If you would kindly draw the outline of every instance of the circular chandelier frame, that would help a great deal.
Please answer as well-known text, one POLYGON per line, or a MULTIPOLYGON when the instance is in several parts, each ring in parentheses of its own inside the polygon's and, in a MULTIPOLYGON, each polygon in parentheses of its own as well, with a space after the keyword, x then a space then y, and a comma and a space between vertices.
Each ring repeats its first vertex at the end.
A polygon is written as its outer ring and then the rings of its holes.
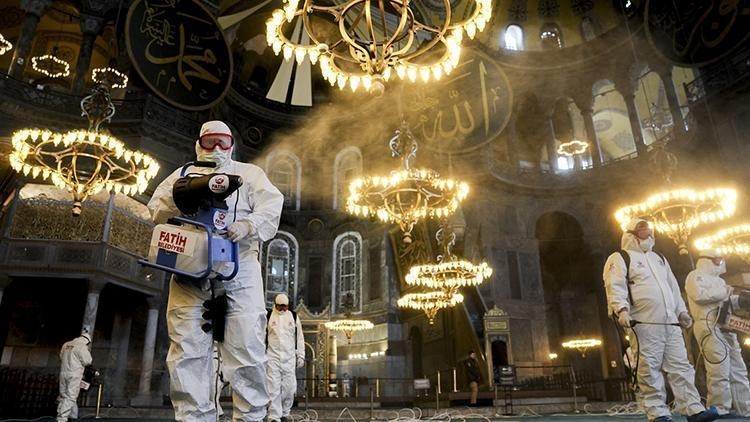
POLYGON ((48 54, 40 56, 36 56, 31 59, 32 68, 36 71, 45 75, 51 78, 63 78, 70 75, 70 65, 65 61, 53 55, 48 54), (57 71, 53 71, 55 66, 61 67, 61 70, 57 71))
POLYGON ((562 143, 558 146, 557 151, 558 154, 563 156, 570 157, 577 155, 583 154, 588 148, 589 144, 585 142, 575 139, 568 142, 562 143))
POLYGON ((599 347, 602 345, 602 341, 597 339, 575 339, 562 343, 562 347, 568 349, 574 349, 578 351, 581 355, 584 359, 588 350, 595 347, 599 347))
POLYGON ((450 294, 443 291, 430 291, 430 292, 406 294, 397 301, 397 305, 402 308, 408 308, 423 311, 426 315, 431 326, 434 322, 434 319, 438 311, 442 309, 455 306, 464 300, 464 296, 458 293, 450 294))
POLYGON ((300 8, 300 0, 286 0, 282 9, 276 9, 266 23, 266 40, 276 55, 282 54, 286 61, 294 57, 299 64, 308 56, 312 64, 318 64, 326 80, 343 90, 347 85, 355 92, 360 85, 368 92, 374 84, 381 86, 395 76, 415 82, 418 78, 425 82, 431 79, 439 80, 443 74, 448 74, 457 66, 464 32, 471 38, 484 29, 491 16, 491 0, 473 0, 474 7, 470 16, 462 22, 452 23, 452 8, 450 0, 442 0, 445 16, 439 25, 429 25, 418 20, 408 0, 349 0, 335 6, 323 6, 312 0, 303 0, 300 8), (313 16, 317 19, 327 17, 338 25, 339 38, 327 44, 314 29, 313 16), (287 27, 296 17, 300 18, 304 30, 311 40, 311 45, 303 45, 292 41, 283 34, 288 31, 287 27), (386 17, 387 13, 395 16, 399 23, 389 28, 386 17))
POLYGON ((745 263, 750 264, 750 224, 745 223, 722 229, 713 234, 698 238, 694 243, 695 247, 700 250, 707 249, 716 249, 723 254, 728 255, 738 255, 745 263))
POLYGON ((653 221, 656 231, 664 233, 677 244, 680 254, 687 254, 687 242, 692 230, 702 224, 723 220, 733 215, 736 210, 736 203, 737 195, 736 190, 728 188, 717 188, 700 191, 689 189, 680 189, 658 193, 649 197, 644 202, 625 206, 617 210, 614 215, 618 223, 624 232, 628 223, 635 218, 644 217, 653 221))
POLYGON ((347 319, 325 322, 324 326, 329 330, 342 332, 346 336, 348 343, 350 343, 354 333, 360 331, 370 330, 374 328, 374 324, 367 320, 347 319))
POLYGON ((12 43, 11 43, 6 39, 4 37, 1 33, 0 35, 0 55, 3 55, 12 49, 13 47, 12 43))
POLYGON ((43 129, 22 129, 14 133, 12 137, 13 151, 9 158, 12 168, 18 172, 45 180, 50 179, 54 185, 61 189, 65 189, 72 193, 74 198, 74 213, 80 213, 81 202, 102 190, 129 195, 145 192, 149 180, 157 175, 159 168, 158 163, 146 154, 125 148, 122 141, 106 134, 81 130, 72 131, 62 134, 43 129))
POLYGON ((469 286, 477 286, 492 275, 492 270, 485 261, 478 265, 464 260, 459 260, 452 252, 456 236, 452 231, 446 236, 444 227, 437 231, 436 236, 437 242, 443 244, 444 253, 437 257, 437 264, 414 265, 405 277, 405 281, 409 285, 421 286, 433 289, 440 289, 449 294, 455 294, 460 287, 469 286))
POLYGON ((96 68, 92 69, 92 79, 95 83, 102 84, 108 84, 112 88, 125 88, 129 82, 128 76, 114 68, 108 67, 96 68))
POLYGON ((384 223, 397 223, 404 234, 403 239, 405 243, 411 243, 411 232, 417 221, 426 218, 444 218, 453 214, 461 201, 465 200, 469 190, 468 184, 451 179, 442 179, 436 171, 429 169, 416 169, 411 167, 411 161, 416 158, 417 143, 405 121, 401 129, 397 130, 395 136, 390 139, 389 144, 392 157, 401 157, 403 169, 394 171, 388 176, 365 176, 350 182, 349 195, 346 201, 346 211, 354 216, 361 217, 375 216, 384 223), (403 153, 408 144, 409 154, 403 153), (407 142, 402 141, 402 136, 406 138, 407 142))
POLYGON ((89 128, 69 131, 65 133, 58 133, 47 129, 29 128, 18 130, 12 136, 12 151, 9 157, 11 167, 16 171, 35 178, 49 179, 57 187, 71 192, 73 196, 73 216, 79 216, 82 210, 82 202, 104 189, 112 193, 130 195, 144 192, 150 180, 156 176, 159 170, 159 164, 147 154, 128 149, 122 141, 115 137, 99 131, 101 123, 110 119, 116 113, 107 86, 99 83, 90 94, 81 100, 81 110, 89 121, 89 128))

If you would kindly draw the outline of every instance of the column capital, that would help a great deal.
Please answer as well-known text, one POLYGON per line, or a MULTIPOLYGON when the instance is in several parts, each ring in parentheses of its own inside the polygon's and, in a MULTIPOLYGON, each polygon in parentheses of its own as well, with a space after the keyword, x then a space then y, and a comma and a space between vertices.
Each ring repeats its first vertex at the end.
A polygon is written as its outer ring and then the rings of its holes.
POLYGON ((21 0, 21 7, 27 14, 31 14, 40 17, 44 14, 46 10, 51 4, 53 0, 21 0))
POLYGON ((103 280, 94 278, 89 278, 88 281, 88 293, 91 294, 100 294, 103 288, 106 286, 107 282, 103 280))
POLYGON ((635 84, 628 80, 619 79, 615 81, 615 89, 622 95, 624 99, 634 98, 635 94, 636 88, 635 84))
POLYGON ((80 26, 81 30, 84 35, 99 35, 104 27, 104 17, 89 14, 81 13, 80 18, 80 26))
POLYGON ((94 14, 98 15, 103 16, 110 10, 117 7, 119 3, 119 0, 81 0, 82 8, 82 12, 89 14, 94 14))
POLYGON ((594 98, 592 95, 581 94, 577 95, 571 97, 578 108, 582 114, 587 113, 585 112, 592 113, 593 111, 594 98))

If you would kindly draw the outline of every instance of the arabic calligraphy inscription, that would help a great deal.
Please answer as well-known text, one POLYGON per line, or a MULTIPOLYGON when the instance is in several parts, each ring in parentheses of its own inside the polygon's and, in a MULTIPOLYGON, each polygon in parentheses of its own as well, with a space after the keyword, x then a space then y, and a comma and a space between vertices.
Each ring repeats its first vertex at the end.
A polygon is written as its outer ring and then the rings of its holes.
POLYGON ((747 29, 750 24, 750 0, 708 0, 704 1, 688 0, 676 3, 657 0, 649 0, 646 6, 645 18, 648 37, 654 48, 671 61, 682 64, 705 64, 713 62, 730 52, 749 38, 750 33, 747 29))
POLYGON ((504 72, 493 60, 478 52, 467 49, 463 54, 461 64, 449 75, 443 77, 440 81, 427 84, 415 84, 412 89, 404 91, 403 103, 407 106, 407 117, 415 135, 426 148, 443 153, 461 153, 468 152, 480 147, 495 138, 505 127, 510 117, 512 104, 512 91, 504 72))
POLYGON ((157 95, 175 106, 189 110, 199 110, 209 108, 226 95, 231 79, 232 67, 230 50, 217 23, 209 11, 198 0, 136 0, 130 8, 126 25, 126 36, 128 51, 136 69, 142 78, 157 95))

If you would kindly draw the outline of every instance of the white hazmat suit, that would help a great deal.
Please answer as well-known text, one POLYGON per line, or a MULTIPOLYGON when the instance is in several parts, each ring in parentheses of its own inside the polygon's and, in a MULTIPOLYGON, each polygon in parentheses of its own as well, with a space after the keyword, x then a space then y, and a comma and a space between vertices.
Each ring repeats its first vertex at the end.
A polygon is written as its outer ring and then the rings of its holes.
POLYGON ((750 385, 746 366, 741 354, 741 346, 735 333, 723 330, 717 325, 720 309, 723 303, 730 298, 732 290, 719 275, 726 271, 725 263, 718 251, 701 251, 694 270, 687 275, 685 286, 690 310, 696 320, 693 333, 701 349, 705 364, 707 381, 707 404, 715 406, 721 415, 728 414, 732 408, 733 402, 735 410, 742 416, 750 416, 750 385))
POLYGON ((60 353, 61 365, 59 381, 59 392, 57 412, 57 422, 65 422, 70 418, 78 418, 78 408, 76 402, 78 396, 81 388, 81 383, 84 372, 84 368, 92 363, 92 357, 89 349, 90 337, 86 332, 80 336, 72 340, 65 343, 62 347, 60 353))
MULTIPOLYGON (((224 379, 232 385, 233 421, 260 421, 265 417, 268 396, 265 385, 265 345, 266 315, 260 265, 258 259, 259 243, 273 238, 277 230, 283 205, 283 195, 270 182, 261 168, 251 164, 237 162, 231 159, 232 146, 228 149, 214 147, 211 151, 201 147, 202 142, 213 137, 231 137, 231 130, 221 121, 211 121, 203 124, 196 147, 197 160, 216 162, 216 168, 189 167, 189 172, 203 174, 220 172, 243 177, 243 185, 226 200, 229 209, 224 220, 230 222, 226 227, 228 237, 239 244, 239 270, 234 279, 223 282, 228 302, 224 341, 219 344, 222 360, 224 379)), ((170 341, 167 362, 170 379, 171 398, 177 421, 216 421, 216 410, 211 393, 215 376, 212 360, 213 335, 200 329, 205 321, 202 317, 204 302, 212 297, 206 282, 201 288, 171 279, 167 311, 167 324, 170 341)), ((180 214, 173 200, 172 189, 182 170, 178 168, 158 185, 148 205, 155 223, 162 223, 168 218, 180 214)))
POLYGON ((695 372, 688 359, 681 330, 677 323, 687 328, 692 324, 676 280, 666 259, 653 251, 654 237, 646 221, 638 219, 631 222, 622 236, 621 247, 630 257, 629 272, 620 253, 611 254, 605 264, 603 275, 609 308, 617 314, 620 325, 628 329, 634 321, 641 322, 632 327, 636 337, 633 346, 637 347, 637 383, 639 388, 638 399, 650 420, 671 421, 671 413, 666 403, 666 390, 662 371, 666 373, 675 398, 676 410, 688 415, 689 422, 714 420, 718 416, 714 408, 706 412, 694 383, 695 372))
POLYGON ((280 294, 275 297, 274 306, 268 322, 267 373, 267 384, 270 401, 268 411, 268 422, 279 421, 289 416, 297 386, 295 369, 304 366, 304 338, 300 318, 294 318, 291 311, 285 310, 289 306, 288 297, 284 294, 280 294))

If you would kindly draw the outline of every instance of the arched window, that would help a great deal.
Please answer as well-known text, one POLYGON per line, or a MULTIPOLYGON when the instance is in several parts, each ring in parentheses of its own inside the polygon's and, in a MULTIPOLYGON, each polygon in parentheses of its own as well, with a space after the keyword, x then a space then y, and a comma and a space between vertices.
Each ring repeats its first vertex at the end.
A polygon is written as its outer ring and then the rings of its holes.
POLYGON ((645 69, 645 71, 639 79, 635 95, 635 102, 639 120, 640 120, 644 143, 649 145, 656 141, 663 139, 671 134, 674 128, 674 117, 672 116, 663 82, 660 76, 656 72, 645 69))
POLYGON ((504 49, 508 50, 512 50, 516 51, 523 50, 523 31, 520 26, 515 24, 511 24, 506 28, 503 39, 503 45, 504 49))
POLYGON ((348 147, 338 153, 335 159, 334 166, 334 181, 333 204, 333 209, 344 209, 349 183, 354 179, 358 177, 362 174, 362 158, 359 149, 355 147, 348 147))
POLYGON ((272 184, 278 188, 284 196, 284 208, 290 209, 299 210, 300 206, 300 187, 301 167, 300 160, 294 154, 282 152, 269 155, 266 162, 266 170, 268 177, 272 184))
POLYGON ((581 33, 584 40, 587 41, 593 40, 597 35, 597 31, 596 26, 592 18, 588 16, 584 16, 581 22, 581 33))
POLYGON ((558 49, 563 47, 562 37, 559 28, 556 24, 544 24, 540 32, 540 36, 541 44, 543 49, 558 49))
POLYGON ((362 239, 358 232, 347 232, 337 236, 334 242, 334 268, 331 295, 332 313, 345 313, 350 304, 352 313, 361 312, 362 300, 362 239))
POLYGON ((610 80, 600 80, 593 85, 592 94, 594 98, 593 109, 593 118, 596 138, 599 144, 602 156, 604 162, 635 154, 636 149, 632 130, 627 107, 623 97, 610 80))
POLYGON ((290 233, 279 231, 274 238, 266 243, 263 252, 263 259, 266 284, 265 288, 266 294, 266 303, 269 307, 272 305, 276 295, 283 292, 289 296, 292 308, 298 303, 298 292, 302 289, 299 289, 296 282, 297 256, 298 248, 296 239, 290 233))

